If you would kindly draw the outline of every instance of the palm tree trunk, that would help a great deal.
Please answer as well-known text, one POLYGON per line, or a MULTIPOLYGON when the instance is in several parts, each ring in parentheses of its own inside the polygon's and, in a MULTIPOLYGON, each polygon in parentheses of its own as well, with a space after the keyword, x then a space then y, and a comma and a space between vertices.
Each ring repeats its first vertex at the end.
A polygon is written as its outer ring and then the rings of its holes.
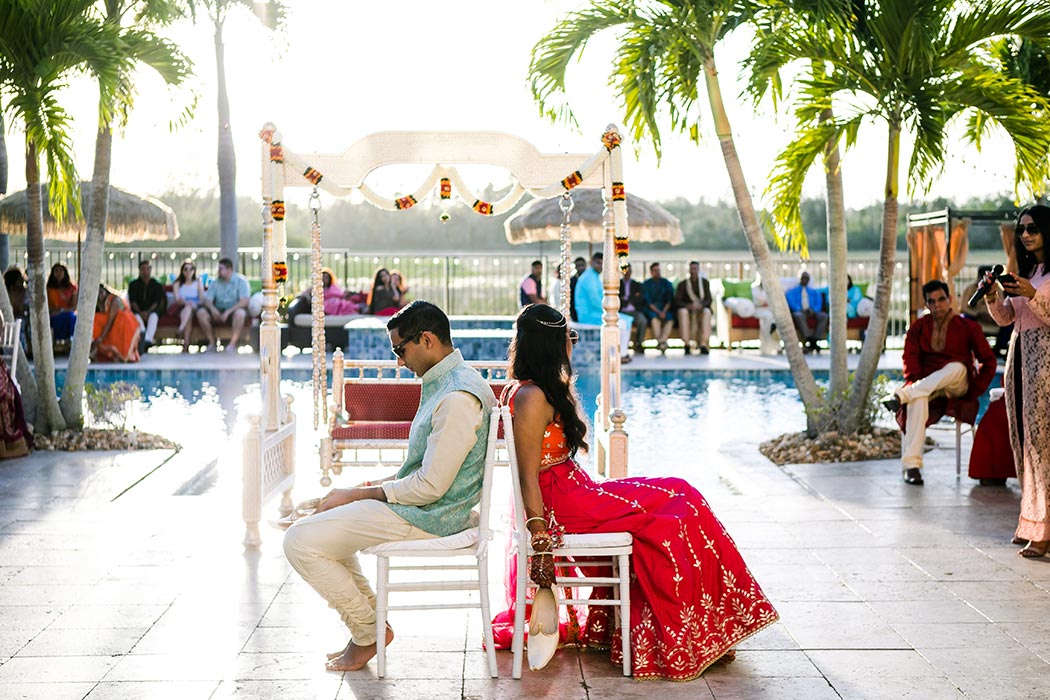
MULTIPOLYGON (((9 166, 7 149, 6 144, 6 125, 4 119, 2 110, 0 110, 0 195, 4 195, 7 193, 8 181, 8 170, 9 166)), ((10 264, 9 253, 9 236, 5 233, 0 233, 0 271, 6 270, 10 264)))
POLYGON ((96 138, 91 206, 87 214, 87 228, 81 260, 80 281, 80 295, 77 307, 78 320, 72 344, 66 377, 60 404, 67 426, 83 427, 83 397, 93 332, 93 324, 87 323, 87 319, 93 319, 101 276, 105 230, 107 225, 112 147, 112 132, 109 124, 101 123, 96 138))
POLYGON ((821 405, 819 391, 812 372, 806 363, 771 253, 757 217, 735 145, 721 93, 713 56, 708 56, 704 62, 706 86, 713 118, 745 236, 754 259, 762 276, 762 280, 779 333, 785 344, 785 350, 794 381, 800 393, 807 416, 807 432, 815 436, 817 429, 815 418, 821 405))
MULTIPOLYGON (((846 345, 847 325, 846 303, 847 285, 847 236, 840 155, 837 141, 829 141, 825 149, 826 207, 828 256, 830 272, 829 289, 829 341, 831 370, 828 395, 832 405, 839 405, 848 387, 847 349, 846 345)), ((821 121, 832 120, 833 113, 829 108, 822 114, 821 121)))
POLYGON ((874 307, 856 371, 846 418, 847 422, 855 430, 863 425, 866 403, 883 349, 886 335, 896 251, 899 183, 900 145, 901 128, 899 120, 890 121, 887 154, 887 168, 885 186, 879 268, 874 307))
POLYGON ((38 393, 37 421, 34 427, 36 433, 46 435, 66 427, 58 404, 56 389, 54 359, 46 290, 47 273, 44 260, 43 221, 38 160, 36 144, 26 138, 27 225, 26 242, 28 257, 28 268, 32 299, 32 336, 34 364, 38 393))
POLYGON ((224 66, 224 48, 222 36, 223 20, 216 19, 214 36, 218 85, 218 166, 220 201, 220 236, 221 256, 233 260, 237 270, 236 259, 238 244, 236 189, 236 167, 234 147, 230 122, 230 110, 224 66))

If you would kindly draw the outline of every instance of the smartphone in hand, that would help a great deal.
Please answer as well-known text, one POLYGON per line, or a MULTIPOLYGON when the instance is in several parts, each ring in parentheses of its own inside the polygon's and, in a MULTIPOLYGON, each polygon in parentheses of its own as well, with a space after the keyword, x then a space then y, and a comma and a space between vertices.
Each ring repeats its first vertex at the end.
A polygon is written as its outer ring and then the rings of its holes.
MULTIPOLYGON (((999 276, 998 281, 1002 284, 1016 284, 1016 279, 1012 274, 1006 273, 999 276)), ((1019 295, 1007 291, 1004 287, 1004 292, 1005 296, 1010 297, 1014 297, 1019 295)))

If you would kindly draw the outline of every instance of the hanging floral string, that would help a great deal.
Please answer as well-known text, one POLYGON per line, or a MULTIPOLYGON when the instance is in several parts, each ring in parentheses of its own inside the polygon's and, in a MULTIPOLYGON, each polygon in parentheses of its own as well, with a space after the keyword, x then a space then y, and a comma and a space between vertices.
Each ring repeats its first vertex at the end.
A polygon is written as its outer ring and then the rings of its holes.
POLYGON ((310 197, 309 206, 312 213, 311 234, 312 302, 312 348, 313 414, 313 425, 315 430, 319 428, 321 417, 326 425, 328 421, 327 408, 327 383, 326 350, 324 319, 324 292, 322 272, 321 229, 319 222, 319 212, 322 205, 316 185, 310 197))
POLYGON ((572 260, 570 215, 574 206, 574 202, 570 192, 566 191, 562 196, 560 207, 563 214, 563 219, 560 230, 560 283, 558 306, 560 311, 567 319, 570 315, 571 291, 570 278, 572 274, 572 260))

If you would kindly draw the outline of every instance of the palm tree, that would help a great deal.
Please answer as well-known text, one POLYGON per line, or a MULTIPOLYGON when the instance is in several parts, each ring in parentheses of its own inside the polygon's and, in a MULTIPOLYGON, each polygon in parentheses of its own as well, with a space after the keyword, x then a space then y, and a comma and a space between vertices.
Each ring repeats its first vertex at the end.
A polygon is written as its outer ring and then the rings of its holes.
MULTIPOLYGON (((826 192, 827 251, 829 267, 829 285, 828 292, 830 371, 829 386, 819 407, 807 407, 809 413, 821 416, 815 427, 822 432, 842 429, 839 418, 848 394, 847 331, 847 237, 839 139, 829 138, 822 152, 826 192)), ((826 0, 814 3, 807 0, 771 0, 762 7, 753 23, 760 36, 785 30, 784 26, 799 25, 805 30, 829 33, 843 40, 850 33, 858 30, 856 11, 861 0, 826 0)), ((782 206, 788 199, 776 196, 778 190, 801 188, 802 181, 792 169, 778 168, 772 173, 766 193, 773 196, 775 203, 770 212, 776 238, 781 249, 798 250, 808 258, 808 248, 798 206, 782 206)), ((768 92, 772 93, 775 108, 783 98, 783 85, 779 73, 766 74, 755 72, 748 87, 757 105, 768 92)), ((833 121, 834 113, 829 103, 821 112, 819 122, 826 123, 833 121)), ((809 70, 819 75, 826 69, 820 61, 813 61, 809 70)))
POLYGON ((27 250, 32 299, 32 337, 38 393, 37 432, 44 434, 66 427, 56 396, 52 343, 46 295, 39 159, 44 156, 50 181, 49 204, 57 219, 63 217, 70 203, 79 215, 79 185, 71 151, 70 117, 58 100, 59 93, 70 77, 89 68, 107 92, 116 90, 120 76, 113 55, 120 46, 116 32, 94 16, 92 0, 9 0, 0 5, 0 89, 7 94, 9 112, 22 120, 25 127, 25 160, 27 191, 27 250))
POLYGON ((220 206, 220 243, 222 257, 236 259, 238 243, 236 189, 236 165, 227 88, 224 54, 223 29, 230 11, 239 8, 251 11, 267 27, 275 31, 284 24, 285 3, 270 0, 255 3, 250 0, 202 0, 214 28, 214 39, 218 88, 218 163, 220 206))
MULTIPOLYGON (((180 3, 166 0, 154 0, 144 5, 133 0, 105 0, 103 21, 119 34, 120 52, 112 57, 119 62, 120 80, 115 90, 100 79, 99 124, 96 140, 91 206, 87 214, 87 229, 81 261, 79 280, 82 292, 78 300, 77 313, 79 319, 92 319, 97 296, 91 291, 97 289, 101 279, 104 239, 108 214, 113 122, 124 126, 134 101, 133 71, 141 64, 154 69, 169 85, 179 85, 190 75, 190 62, 174 45, 151 32, 152 27, 169 23, 182 15, 180 3)), ((74 336, 60 406, 67 426, 81 426, 83 422, 83 394, 92 339, 92 325, 78 322, 74 336)))
POLYGON ((1050 32, 1050 5, 1044 0, 987 0, 977 3, 949 0, 880 0, 859 8, 856 30, 848 37, 792 25, 761 38, 751 53, 754 72, 770 76, 796 60, 818 62, 827 69, 800 80, 797 135, 777 159, 781 185, 773 187, 781 210, 798 209, 801 180, 831 139, 852 146, 863 123, 883 124, 886 128, 887 152, 879 268, 874 310, 843 418, 848 428, 864 421, 865 409, 885 338, 897 238, 898 202, 902 138, 910 136, 913 150, 906 177, 911 192, 925 191, 944 164, 949 126, 965 121, 967 137, 979 147, 981 134, 988 125, 997 125, 1012 139, 1016 156, 1015 177, 1019 191, 1038 191, 1045 181, 1050 132, 1044 128, 1050 102, 1024 82, 1004 74, 990 55, 995 41, 1005 37, 1026 38, 1044 45, 1050 32), (821 115, 834 104, 835 118, 822 120, 821 115))
MULTIPOLYGON (((576 123, 570 107, 564 102, 566 68, 593 37, 607 30, 616 30, 618 39, 612 80, 625 109, 625 123, 635 141, 650 141, 659 157, 662 148, 658 115, 667 110, 672 130, 688 132, 694 141, 699 140, 700 86, 704 85, 715 132, 719 140, 745 237, 760 272, 799 392, 807 409, 820 405, 820 391, 805 361, 766 238, 758 219, 733 138, 729 117, 724 104, 715 57, 715 47, 733 30, 752 17, 759 4, 728 0, 626 0, 618 4, 593 0, 583 9, 569 13, 533 49, 530 76, 533 96, 547 116, 576 123)), ((810 430, 815 430, 817 414, 807 411, 810 430)))

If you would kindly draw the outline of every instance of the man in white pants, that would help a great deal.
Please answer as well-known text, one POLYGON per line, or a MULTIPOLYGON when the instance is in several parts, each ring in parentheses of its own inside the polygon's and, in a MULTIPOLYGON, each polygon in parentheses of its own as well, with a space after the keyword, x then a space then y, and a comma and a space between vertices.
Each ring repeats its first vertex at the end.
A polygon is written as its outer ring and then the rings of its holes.
MULTIPOLYGON (((346 489, 335 489, 324 497, 316 513, 295 522, 285 535, 284 550, 291 565, 339 614, 353 637, 343 650, 331 655, 327 667, 330 671, 359 671, 376 653, 376 598, 357 560, 357 551, 390 541, 426 539, 451 535, 470 528, 471 510, 480 500, 489 422, 484 419, 496 402, 490 386, 452 345, 448 317, 434 305, 416 300, 392 317, 387 326, 394 354, 400 363, 422 378, 420 404, 411 428, 405 462, 395 476, 346 489)), ((394 638, 389 625, 386 631, 386 644, 394 638)))
MULTIPOLYGON (((883 403, 886 408, 896 413, 905 412, 906 416, 902 438, 902 465, 905 483, 916 485, 924 484, 921 473, 926 427, 931 421, 930 400, 936 398, 977 398, 986 391, 995 374, 996 358, 978 323, 955 312, 946 283, 934 279, 922 287, 926 307, 930 313, 917 319, 908 329, 903 356, 905 384, 883 403)), ((943 414, 943 410, 932 417, 935 422, 943 414)))

